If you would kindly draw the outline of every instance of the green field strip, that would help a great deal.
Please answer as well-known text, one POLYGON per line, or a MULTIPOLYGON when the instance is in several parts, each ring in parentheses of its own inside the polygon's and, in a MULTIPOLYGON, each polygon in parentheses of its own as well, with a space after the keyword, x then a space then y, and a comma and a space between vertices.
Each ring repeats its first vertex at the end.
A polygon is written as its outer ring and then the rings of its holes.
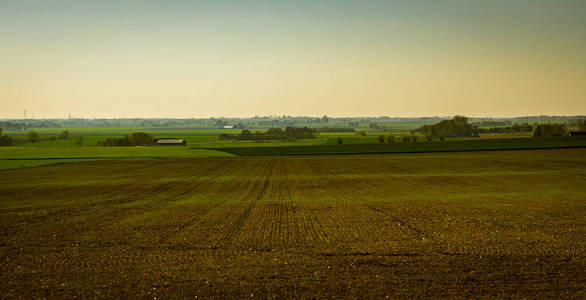
POLYGON ((453 152, 488 151, 511 150, 554 149, 575 148, 586 148, 586 137, 560 137, 562 138, 541 139, 523 138, 464 140, 440 142, 418 143, 376 144, 322 145, 292 146, 248 147, 205 148, 206 149, 225 152, 240 156, 262 156, 285 155, 325 155, 348 154, 374 154, 397 153, 420 153, 453 152))

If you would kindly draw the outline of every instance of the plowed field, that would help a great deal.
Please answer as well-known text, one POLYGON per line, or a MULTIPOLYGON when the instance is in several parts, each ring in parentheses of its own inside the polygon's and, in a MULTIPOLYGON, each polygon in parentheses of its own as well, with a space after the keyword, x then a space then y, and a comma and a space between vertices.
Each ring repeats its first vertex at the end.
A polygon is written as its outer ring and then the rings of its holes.
POLYGON ((95 161, 0 171, 0 298, 61 297, 146 297, 298 297, 355 298, 414 297, 584 297, 586 276, 586 149, 424 154, 279 157, 177 158, 129 161, 95 161))

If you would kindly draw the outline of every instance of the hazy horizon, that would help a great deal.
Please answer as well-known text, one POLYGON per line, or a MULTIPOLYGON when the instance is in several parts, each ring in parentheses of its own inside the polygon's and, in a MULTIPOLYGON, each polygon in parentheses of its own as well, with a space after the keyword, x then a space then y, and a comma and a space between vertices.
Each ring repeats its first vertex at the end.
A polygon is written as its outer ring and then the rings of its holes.
POLYGON ((422 1, 295 1, 287 2, 265 1, 164 2, 154 1, 24 1, 0 3, 0 118, 22 118, 24 109, 37 118, 66 118, 70 116, 87 118, 178 118, 245 117, 273 115, 350 117, 356 116, 422 117, 464 115, 473 117, 570 116, 586 114, 586 1, 422 1))
MULTIPOLYGON (((131 116, 121 117, 88 117, 71 115, 71 119, 155 119, 183 119, 187 120, 192 119, 251 119, 256 117, 265 118, 282 118, 284 115, 267 115, 245 116, 228 116, 230 115, 216 116, 190 117, 170 117, 166 116, 154 117, 135 117, 131 116)), ((402 119, 444 118, 449 119, 457 115, 442 115, 408 116, 394 116, 382 115, 378 116, 372 115, 326 115, 330 118, 342 119, 347 118, 381 118, 402 119)), ((474 119, 479 118, 507 119, 520 118, 528 118, 549 117, 553 118, 558 117, 562 118, 579 117, 586 117, 586 114, 569 114, 567 115, 528 115, 494 116, 463 115, 466 117, 474 119)), ((69 116, 65 117, 48 117, 27 115, 27 120, 36 120, 49 119, 64 120, 69 119, 69 116)), ((286 117, 297 118, 320 118, 325 115, 289 115, 285 114, 286 117)), ((23 116, 18 117, 0 117, 0 120, 22 120, 23 116)))

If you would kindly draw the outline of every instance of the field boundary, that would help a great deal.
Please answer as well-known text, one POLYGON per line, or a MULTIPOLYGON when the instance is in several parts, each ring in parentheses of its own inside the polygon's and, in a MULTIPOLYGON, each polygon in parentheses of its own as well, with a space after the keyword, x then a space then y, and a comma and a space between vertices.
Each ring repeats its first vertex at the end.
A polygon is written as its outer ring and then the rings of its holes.
POLYGON ((361 154, 392 154, 415 153, 467 152, 490 151, 538 150, 569 149, 586 148, 586 138, 566 138, 544 139, 533 139, 525 138, 523 139, 500 139, 480 140, 472 141, 468 140, 449 142, 416 143, 408 144, 358 144, 336 145, 315 145, 281 146, 239 147, 221 148, 199 148, 209 150, 220 151, 240 156, 279 156, 302 155, 338 155, 361 154))
MULTIPOLYGON (((31 158, 0 158, 0 161, 5 160, 15 161, 24 160, 24 161, 29 160, 70 160, 89 159, 104 160, 109 159, 107 160, 124 159, 146 159, 169 158, 210 158, 214 156, 197 156, 192 156, 116 156, 96 157, 92 156, 80 157, 60 157, 38 158, 39 157, 31 158)), ((219 157, 214 157, 217 158, 219 157)))

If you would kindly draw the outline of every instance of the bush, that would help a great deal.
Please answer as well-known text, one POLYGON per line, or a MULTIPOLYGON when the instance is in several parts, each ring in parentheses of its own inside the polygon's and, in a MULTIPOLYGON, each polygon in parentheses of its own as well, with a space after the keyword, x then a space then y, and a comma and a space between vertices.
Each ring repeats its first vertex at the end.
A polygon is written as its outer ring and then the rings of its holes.
POLYGON ((151 145, 153 141, 153 137, 150 135, 144 132, 134 132, 130 137, 130 141, 131 145, 140 146, 146 146, 151 145))
POLYGON ((221 134, 219 137, 220 140, 232 140, 236 138, 237 137, 233 134, 229 134, 225 133, 226 134, 221 134))
POLYGON ((289 141, 299 139, 314 139, 316 130, 305 127, 301 128, 291 127, 286 127, 285 130, 278 128, 270 128, 265 132, 257 132, 253 133, 248 130, 242 130, 242 132, 236 136, 236 139, 241 140, 276 140, 289 141))
POLYGON ((533 133, 533 137, 545 137, 547 138, 552 137, 567 136, 569 135, 569 131, 566 125, 564 124, 542 124, 538 125, 533 133))
POLYGON ((132 145, 130 141, 130 136, 126 135, 122 138, 114 138, 110 137, 105 140, 101 142, 98 142, 98 145, 106 147, 113 147, 130 146, 132 145))
POLYGON ((343 143, 343 139, 340 137, 338 137, 337 140, 338 144, 342 144, 343 143))
POLYGON ((445 141, 445 135, 444 137, 443 135, 439 137, 440 141, 445 141))
POLYGON ((387 135, 387 136, 386 138, 388 143, 394 143, 395 137, 396 136, 391 135, 387 135))
POLYGON ((411 138, 413 142, 417 142, 418 137, 415 135, 414 134, 411 138))
POLYGON ((12 144, 12 138, 8 136, 4 135, 2 136, 0 136, 0 146, 11 146, 12 144))
POLYGON ((70 134, 68 130, 64 130, 58 137, 60 139, 68 139, 70 138, 70 134))
POLYGON ((433 141, 433 137, 430 135, 428 135, 426 136, 427 142, 432 142, 433 141))
POLYGON ((464 116, 460 116, 456 115, 458 116, 454 116, 452 120, 443 120, 436 124, 430 125, 424 125, 417 130, 424 135, 428 135, 437 136, 443 135, 459 137, 464 136, 464 137, 477 136, 478 134, 478 128, 473 125, 468 123, 468 118, 464 116))
POLYGON ((29 142, 33 143, 41 141, 40 140, 40 135, 34 131, 32 130, 28 132, 27 131, 26 137, 26 141, 29 142))
POLYGON ((84 140, 83 136, 79 136, 76 141, 75 144, 76 146, 81 147, 83 146, 83 140, 84 140))
POLYGON ((586 131, 586 121, 582 119, 578 119, 580 120, 577 120, 576 124, 579 130, 584 131, 586 131))
POLYGON ((381 134, 381 135, 378 136, 378 140, 380 143, 384 143, 385 139, 385 136, 381 134))
POLYGON ((411 136, 403 136, 402 139, 404 143, 407 143, 411 141, 411 136))

